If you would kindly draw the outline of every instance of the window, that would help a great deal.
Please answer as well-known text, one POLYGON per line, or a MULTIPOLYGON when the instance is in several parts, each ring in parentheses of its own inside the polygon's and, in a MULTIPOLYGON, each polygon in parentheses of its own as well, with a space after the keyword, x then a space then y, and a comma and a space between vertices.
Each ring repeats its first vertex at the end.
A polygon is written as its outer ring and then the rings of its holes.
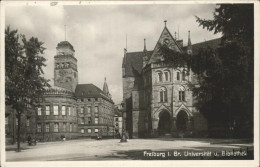
POLYGON ((71 107, 68 107, 68 115, 71 115, 71 107))
POLYGON ((8 125, 8 117, 5 117, 5 125, 8 125))
POLYGON ((81 106, 80 113, 83 114, 84 110, 83 106, 82 108, 81 106))
POLYGON ((92 129, 88 129, 88 133, 92 133, 92 129))
POLYGON ((59 130, 59 124, 58 123, 54 123, 54 132, 58 132, 59 130))
POLYGON ((162 80, 162 72, 158 72, 158 81, 161 82, 162 80))
POLYGON ((59 114, 58 110, 58 106, 54 106, 54 115, 58 115, 59 114))
POLYGON ((38 115, 42 115, 41 111, 41 107, 38 107, 38 115))
POLYGON ((98 118, 95 118, 95 124, 98 124, 98 118))
POLYGON ((16 126, 18 126, 18 118, 16 118, 16 126))
POLYGON ((69 130, 69 132, 72 132, 73 128, 72 123, 70 123, 69 130))
POLYGON ((50 115, 50 106, 46 106, 46 115, 50 115))
POLYGON ((84 134, 84 129, 82 127, 81 132, 81 134, 84 134))
POLYGON ((179 101, 185 101, 185 91, 179 91, 179 101))
POLYGON ((95 129, 95 133, 98 133, 99 129, 95 129))
POLYGON ((89 105, 87 108, 87 114, 90 114, 91 112, 91 107, 89 105))
POLYGON ((41 124, 38 123, 37 126, 37 132, 41 132, 41 127, 42 129, 41 124))
POLYGON ((165 71, 164 73, 165 79, 165 81, 170 81, 170 72, 169 71, 165 71))
POLYGON ((56 66, 56 68, 59 68, 59 63, 57 63, 56 66))
POLYGON ((45 125, 46 132, 50 132, 50 125, 51 124, 47 123, 45 125))
POLYGON ((177 72, 177 79, 179 82, 180 78, 180 72, 177 72))
POLYGON ((95 113, 98 114, 98 106, 95 106, 95 113))
POLYGON ((91 99, 88 99, 88 101, 91 101, 91 99))
POLYGON ((160 102, 167 102, 167 92, 166 88, 162 87, 160 90, 160 102))
POLYGON ((28 118, 26 118, 26 126, 28 127, 30 123, 30 119, 28 118))
POLYGON ((118 118, 115 118, 115 121, 118 121, 118 118))
POLYGON ((88 116, 88 124, 91 124, 91 120, 92 121, 90 116, 89 118, 88 116))
POLYGON ((66 123, 63 123, 63 132, 66 132, 66 123))
POLYGON ((84 124, 84 118, 81 118, 81 124, 84 124))
POLYGON ((184 70, 182 73, 182 80, 185 81, 186 81, 186 75, 184 70))
POLYGON ((77 116, 76 108, 73 106, 72 110, 72 114, 75 116, 77 116))
POLYGON ((66 115, 66 107, 64 106, 62 106, 62 115, 66 115))

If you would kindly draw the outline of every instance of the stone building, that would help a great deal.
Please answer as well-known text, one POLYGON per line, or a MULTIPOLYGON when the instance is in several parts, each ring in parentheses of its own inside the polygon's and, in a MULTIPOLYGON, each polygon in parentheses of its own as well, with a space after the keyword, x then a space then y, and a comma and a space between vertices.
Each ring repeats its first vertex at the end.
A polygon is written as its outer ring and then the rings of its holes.
POLYGON ((191 54, 198 51, 199 48, 209 45, 213 46, 217 45, 221 40, 217 39, 192 45, 191 42, 190 31, 188 37, 188 45, 184 47, 183 44, 183 40, 176 39, 172 36, 167 27, 165 21, 165 26, 153 51, 148 51, 146 48, 146 44, 144 39, 144 47, 143 51, 137 52, 128 52, 125 48, 122 66, 123 90, 123 99, 125 114, 124 126, 129 133, 130 137, 134 138, 163 136, 166 135, 177 137, 190 137, 195 136, 202 137, 207 134, 207 120, 198 112, 194 106, 194 98, 188 87, 188 82, 195 83, 196 81, 196 76, 185 67, 173 68, 169 62, 165 61, 163 56, 159 52, 159 48, 160 44, 166 44, 171 49, 181 53, 185 52, 191 54))
POLYGON ((117 138, 121 136, 123 131, 122 132, 123 128, 123 120, 122 113, 122 109, 117 106, 116 106, 114 110, 115 110, 114 113, 114 128, 115 132, 114 134, 116 138, 117 136, 117 138))
MULTIPOLYGON (((54 86, 47 88, 41 103, 38 108, 30 108, 24 114, 22 118, 21 138, 24 140, 30 135, 31 137, 36 138, 41 141, 46 141, 59 140, 63 137, 70 139, 86 137, 96 137, 98 134, 104 137, 113 137, 114 131, 114 118, 113 101, 109 92, 108 86, 105 79, 103 91, 99 88, 92 84, 78 84, 78 77, 77 60, 75 56, 75 51, 72 45, 67 41, 61 41, 56 48, 56 54, 54 57, 54 86)), ((6 137, 11 141, 15 141, 17 128, 14 122, 16 113, 8 106, 6 106, 6 137)))

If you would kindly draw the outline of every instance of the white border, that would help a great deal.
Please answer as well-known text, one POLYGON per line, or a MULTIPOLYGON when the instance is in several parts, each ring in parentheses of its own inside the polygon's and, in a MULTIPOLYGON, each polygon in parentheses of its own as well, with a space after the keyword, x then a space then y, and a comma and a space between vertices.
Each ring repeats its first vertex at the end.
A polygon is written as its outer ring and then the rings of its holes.
POLYGON ((159 160, 161 161, 155 160, 150 161, 146 160, 102 161, 65 161, 49 162, 45 161, 23 162, 5 162, 5 133, 4 135, 5 128, 5 104, 4 100, 5 98, 4 89, 5 85, 4 81, 5 77, 5 68, 4 64, 5 60, 4 55, 4 41, 5 19, 5 6, 22 6, 26 5, 35 6, 42 5, 49 6, 52 1, 11 1, 9 2, 5 1, 1 3, 1 48, 0 71, 1 75, 0 82, 1 88, 0 86, 1 97, 0 95, 1 117, 1 139, 1 165, 4 166, 48 166, 113 166, 160 166, 164 165, 171 166, 259 166, 259 98, 259 70, 260 60, 258 55, 260 55, 259 48, 260 44, 259 39, 259 34, 260 27, 259 23, 260 17, 260 5, 259 1, 218 1, 214 0, 215 1, 148 1, 73 1, 56 1, 58 5, 115 5, 113 4, 122 5, 129 5, 152 4, 187 4, 194 3, 199 4, 232 3, 254 3, 254 33, 255 41, 254 46, 255 50, 254 63, 254 90, 255 94, 254 95, 254 160, 159 160))

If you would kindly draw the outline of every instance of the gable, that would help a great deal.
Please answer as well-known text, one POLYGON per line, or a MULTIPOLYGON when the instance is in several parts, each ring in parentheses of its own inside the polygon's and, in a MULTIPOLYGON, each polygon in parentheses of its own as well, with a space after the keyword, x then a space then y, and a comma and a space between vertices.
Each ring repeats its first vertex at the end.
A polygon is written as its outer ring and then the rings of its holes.
POLYGON ((173 37, 167 28, 168 27, 165 27, 161 34, 161 35, 156 45, 151 57, 150 58, 148 64, 149 64, 162 61, 163 59, 162 55, 159 53, 159 49, 160 45, 166 44, 168 45, 170 49, 175 50, 177 52, 182 52, 182 50, 180 46, 179 46, 177 42, 173 37))

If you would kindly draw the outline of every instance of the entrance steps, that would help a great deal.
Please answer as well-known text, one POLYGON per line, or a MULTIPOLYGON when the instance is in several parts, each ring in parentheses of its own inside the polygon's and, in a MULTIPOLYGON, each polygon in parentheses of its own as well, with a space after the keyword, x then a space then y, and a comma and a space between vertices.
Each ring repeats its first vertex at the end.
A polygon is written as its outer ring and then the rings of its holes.
POLYGON ((172 134, 168 133, 167 133, 163 135, 159 135, 159 138, 172 138, 172 134))

